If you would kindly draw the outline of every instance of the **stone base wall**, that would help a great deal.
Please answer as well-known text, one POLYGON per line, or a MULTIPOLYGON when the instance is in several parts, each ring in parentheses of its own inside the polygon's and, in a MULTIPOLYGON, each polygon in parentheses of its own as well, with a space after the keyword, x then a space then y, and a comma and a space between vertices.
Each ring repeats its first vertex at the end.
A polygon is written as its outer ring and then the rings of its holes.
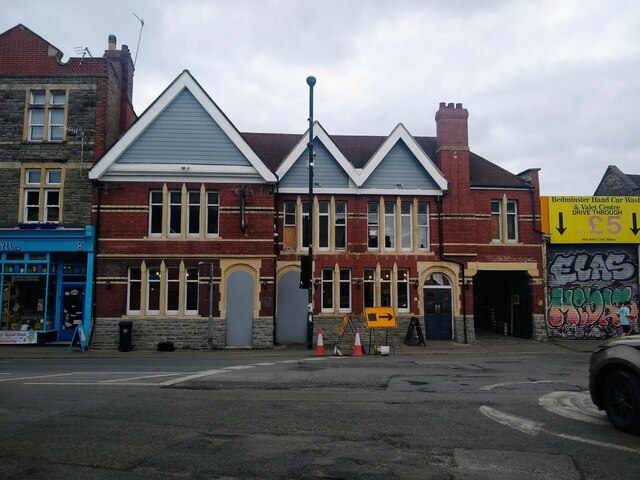
MULTIPOLYGON (((208 318, 187 319, 165 318, 143 319, 128 320, 124 319, 100 319, 95 321, 91 348, 97 350, 114 350, 118 348, 119 342, 119 323, 123 321, 132 321, 132 346, 134 350, 156 350, 159 342, 173 342, 175 350, 186 349, 208 349, 208 318)), ((271 319, 259 319, 253 321, 253 347, 262 348, 273 348, 273 324, 271 319)), ((225 348, 225 321, 218 319, 213 319, 212 344, 213 348, 225 348)))
POLYGON ((533 314, 533 339, 539 342, 545 342, 549 339, 546 323, 545 314, 533 314))
MULTIPOLYGON (((454 319, 454 338, 456 342, 461 343, 465 343, 464 329, 464 316, 456 316, 454 319)), ((476 341, 475 328, 473 316, 466 315, 466 321, 467 343, 475 343, 476 341)))

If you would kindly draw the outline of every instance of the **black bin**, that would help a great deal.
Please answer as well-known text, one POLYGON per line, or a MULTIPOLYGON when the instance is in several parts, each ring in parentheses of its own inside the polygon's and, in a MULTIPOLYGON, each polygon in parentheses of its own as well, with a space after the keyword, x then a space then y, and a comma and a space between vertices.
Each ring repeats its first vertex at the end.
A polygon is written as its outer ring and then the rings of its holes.
POLYGON ((119 323, 119 343, 118 350, 122 352, 128 352, 132 350, 132 330, 133 322, 129 321, 123 321, 119 323))

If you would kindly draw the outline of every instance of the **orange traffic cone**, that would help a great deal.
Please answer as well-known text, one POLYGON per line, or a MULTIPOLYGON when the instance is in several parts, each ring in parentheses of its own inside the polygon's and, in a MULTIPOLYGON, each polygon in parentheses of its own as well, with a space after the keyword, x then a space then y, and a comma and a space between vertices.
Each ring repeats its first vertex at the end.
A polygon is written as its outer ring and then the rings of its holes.
POLYGON ((324 356, 325 354, 325 349, 323 341, 323 330, 321 327, 319 330, 317 341, 316 352, 316 356, 324 356))
POLYGON ((356 326, 355 335, 355 342, 353 350, 353 356, 362 356, 363 354, 359 331, 359 327, 357 326, 356 326))

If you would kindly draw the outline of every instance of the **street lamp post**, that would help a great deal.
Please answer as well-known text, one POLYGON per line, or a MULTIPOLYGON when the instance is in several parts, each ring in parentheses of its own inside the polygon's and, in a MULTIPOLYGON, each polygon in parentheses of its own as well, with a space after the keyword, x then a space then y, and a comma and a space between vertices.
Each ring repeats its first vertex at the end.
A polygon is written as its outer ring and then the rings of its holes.
MULTIPOLYGON (((207 339, 208 347, 211 351, 213 340, 213 266, 213 262, 209 262, 209 306, 208 327, 207 331, 208 335, 207 339)), ((199 262, 199 265, 204 265, 206 262, 199 262)))
POLYGON ((307 348, 312 350, 313 330, 313 231, 313 205, 314 199, 313 186, 314 164, 313 139, 313 90, 316 80, 314 76, 310 76, 305 80, 309 86, 309 138, 308 142, 309 184, 309 197, 308 202, 309 206, 308 227, 309 242, 308 246, 309 268, 308 291, 307 324, 307 348))

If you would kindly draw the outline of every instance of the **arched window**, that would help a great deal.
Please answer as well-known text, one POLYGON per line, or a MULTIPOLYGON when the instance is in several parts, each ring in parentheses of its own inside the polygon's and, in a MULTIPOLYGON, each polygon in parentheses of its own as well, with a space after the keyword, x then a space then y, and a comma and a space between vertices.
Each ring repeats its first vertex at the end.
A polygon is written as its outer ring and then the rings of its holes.
POLYGON ((451 286, 451 282, 447 276, 441 273, 433 273, 426 278, 424 284, 426 286, 451 286))

